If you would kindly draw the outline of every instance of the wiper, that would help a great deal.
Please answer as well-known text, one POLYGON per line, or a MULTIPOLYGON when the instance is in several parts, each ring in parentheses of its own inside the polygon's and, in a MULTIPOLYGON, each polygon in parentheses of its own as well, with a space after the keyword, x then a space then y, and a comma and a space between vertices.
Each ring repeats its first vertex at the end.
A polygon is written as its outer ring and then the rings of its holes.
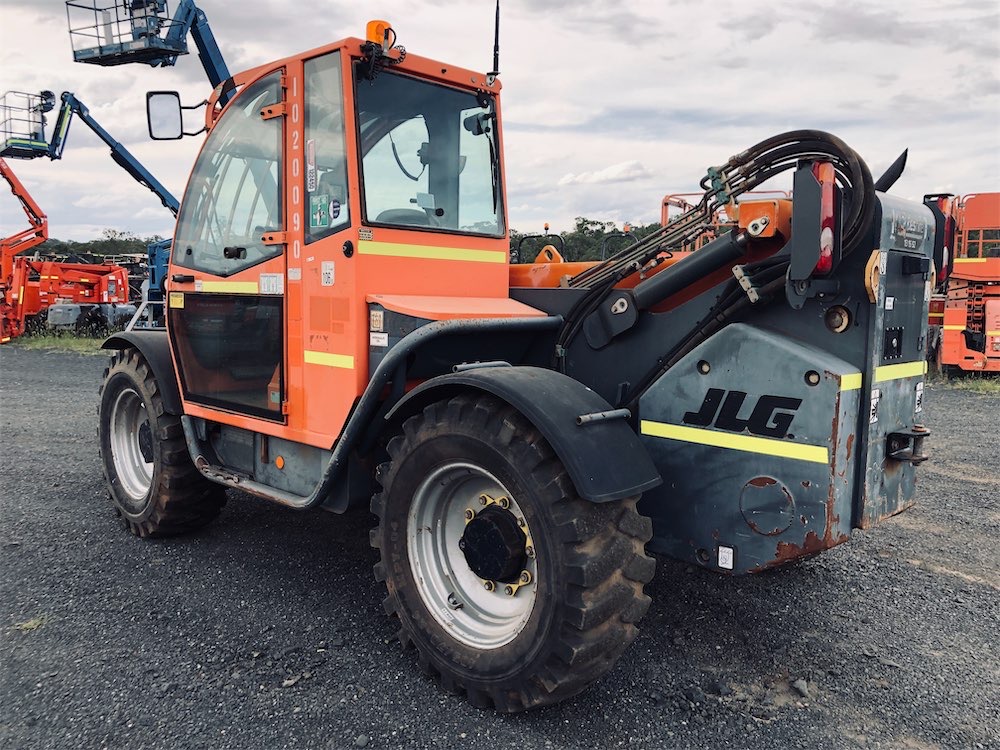
POLYGON ((499 184, 499 166, 497 154, 491 134, 487 132, 487 137, 489 144, 490 152, 493 207, 494 213, 498 211, 499 184))

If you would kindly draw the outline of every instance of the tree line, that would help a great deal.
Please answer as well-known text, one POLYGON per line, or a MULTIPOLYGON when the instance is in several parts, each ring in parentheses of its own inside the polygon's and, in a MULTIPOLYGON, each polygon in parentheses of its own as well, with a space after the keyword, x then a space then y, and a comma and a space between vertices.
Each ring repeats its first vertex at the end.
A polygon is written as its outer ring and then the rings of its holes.
POLYGON ((164 238, 157 235, 142 238, 130 231, 122 231, 108 228, 103 230, 101 237, 86 241, 63 240, 50 238, 36 248, 40 255, 75 256, 80 258, 113 256, 129 254, 146 254, 148 245, 164 238))
MULTIPOLYGON (((530 263, 545 245, 550 244, 559 249, 561 244, 566 248, 561 253, 566 261, 588 261, 601 259, 602 254, 609 255, 659 229, 659 223, 619 227, 615 222, 576 217, 572 230, 563 232, 537 233, 541 236, 512 229, 510 233, 510 251, 515 262, 530 263)), ((101 237, 86 241, 63 240, 51 238, 37 248, 42 255, 77 256, 114 256, 128 254, 145 254, 150 243, 164 239, 158 235, 141 237, 130 231, 122 231, 108 228, 103 230, 101 237)))
POLYGON ((615 222, 594 220, 583 217, 576 217, 573 229, 567 232, 543 234, 527 233, 512 229, 510 233, 510 246, 512 262, 531 263, 545 245, 550 244, 561 252, 565 261, 584 261, 599 260, 610 255, 661 228, 659 223, 618 227, 615 222), (565 249, 560 250, 560 241, 555 236, 560 236, 565 249))

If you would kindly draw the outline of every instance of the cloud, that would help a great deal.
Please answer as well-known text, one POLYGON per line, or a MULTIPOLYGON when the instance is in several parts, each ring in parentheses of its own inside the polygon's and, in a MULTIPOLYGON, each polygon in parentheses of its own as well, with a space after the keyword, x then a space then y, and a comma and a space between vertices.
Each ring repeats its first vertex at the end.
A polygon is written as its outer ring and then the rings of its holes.
POLYGON ((598 184, 624 182, 629 182, 653 176, 652 173, 648 170, 637 160, 631 160, 609 166, 603 169, 592 172, 584 172, 576 174, 568 173, 558 180, 558 185, 562 186, 576 184, 598 184))
MULTIPOLYGON (((759 10, 739 0, 716 0, 710 9, 696 1, 586 0, 503 0, 500 57, 506 181, 511 225, 519 228, 572 227, 574 218, 654 221, 663 194, 694 190, 705 168, 773 134, 797 127, 821 128, 841 136, 878 170, 909 145, 910 164, 893 193, 914 198, 948 184, 953 191, 996 190, 1000 164, 1000 80, 997 0, 890 0, 874 5, 856 0, 820 0, 810 5, 778 0, 759 10)), ((208 84, 194 48, 171 69, 134 65, 110 68, 73 63, 62 0, 0 0, 0 89, 75 91, 101 123, 179 198, 202 141, 151 142, 145 132, 144 97, 146 90, 179 90, 184 103, 197 103, 208 94, 208 84)), ((300 0, 291 15, 284 0, 248 0, 240 3, 202 2, 223 55, 234 71, 363 34, 367 19, 387 17, 409 52, 482 72, 492 64, 494 4, 439 0, 416 0, 405 6, 390 1, 300 0)), ((35 160, 12 165, 48 214, 53 237, 79 239, 72 233, 112 227, 143 235, 170 231, 171 217, 158 201, 109 159, 107 148, 79 122, 73 125, 62 161, 35 160)), ((25 220, 8 191, 0 191, 1 235, 25 220)))

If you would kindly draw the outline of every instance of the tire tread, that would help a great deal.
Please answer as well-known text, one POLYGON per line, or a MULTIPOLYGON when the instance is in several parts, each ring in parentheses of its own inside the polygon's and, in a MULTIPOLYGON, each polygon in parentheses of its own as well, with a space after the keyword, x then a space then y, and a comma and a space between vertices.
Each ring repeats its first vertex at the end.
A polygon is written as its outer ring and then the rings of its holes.
MULTIPOLYGON (((149 504, 141 520, 129 518, 118 504, 112 489, 109 493, 124 527, 138 538, 152 538, 176 535, 193 531, 209 523, 219 515, 226 499, 224 488, 204 478, 191 461, 179 417, 166 413, 159 387, 149 366, 136 349, 128 348, 114 352, 99 393, 102 404, 105 389, 111 376, 123 371, 147 392, 154 413, 148 415, 154 432, 160 443, 161 468, 159 472, 154 471, 154 484, 149 504)), ((108 457, 101 463, 110 488, 114 482, 107 464, 112 460, 108 457)))
MULTIPOLYGON (((542 657, 535 660, 533 670, 504 685, 484 684, 438 668, 418 639, 406 634, 406 619, 399 616, 402 603, 392 583, 387 583, 388 594, 383 603, 388 614, 400 619, 402 644, 417 646, 419 665, 450 691, 462 694, 472 705, 510 713, 554 703, 576 695, 611 669, 624 650, 638 635, 637 621, 646 613, 651 599, 642 591, 653 575, 655 561, 646 555, 644 546, 652 536, 651 522, 636 511, 637 497, 595 506, 577 495, 569 475, 546 440, 519 412, 490 396, 463 394, 430 405, 404 422, 401 434, 388 443, 390 462, 399 461, 422 436, 440 432, 442 424, 469 424, 508 448, 513 461, 537 482, 535 488, 554 519, 555 543, 563 547, 570 564, 566 572, 570 584, 549 631, 542 657)), ((371 545, 381 558, 374 566, 375 580, 387 582, 387 565, 385 557, 386 494, 391 488, 394 475, 391 463, 378 473, 384 491, 372 497, 371 510, 379 523, 371 534, 371 545)))

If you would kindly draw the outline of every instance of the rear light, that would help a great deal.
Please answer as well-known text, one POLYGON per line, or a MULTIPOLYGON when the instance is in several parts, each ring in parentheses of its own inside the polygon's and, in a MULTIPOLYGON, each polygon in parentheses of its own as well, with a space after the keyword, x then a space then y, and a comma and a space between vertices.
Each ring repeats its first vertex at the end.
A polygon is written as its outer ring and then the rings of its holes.
POLYGON ((812 166, 813 175, 821 187, 820 255, 813 273, 819 275, 824 275, 832 272, 833 264, 835 236, 834 230, 835 224, 835 200, 834 196, 835 182, 835 171, 833 165, 827 162, 816 162, 812 166))

